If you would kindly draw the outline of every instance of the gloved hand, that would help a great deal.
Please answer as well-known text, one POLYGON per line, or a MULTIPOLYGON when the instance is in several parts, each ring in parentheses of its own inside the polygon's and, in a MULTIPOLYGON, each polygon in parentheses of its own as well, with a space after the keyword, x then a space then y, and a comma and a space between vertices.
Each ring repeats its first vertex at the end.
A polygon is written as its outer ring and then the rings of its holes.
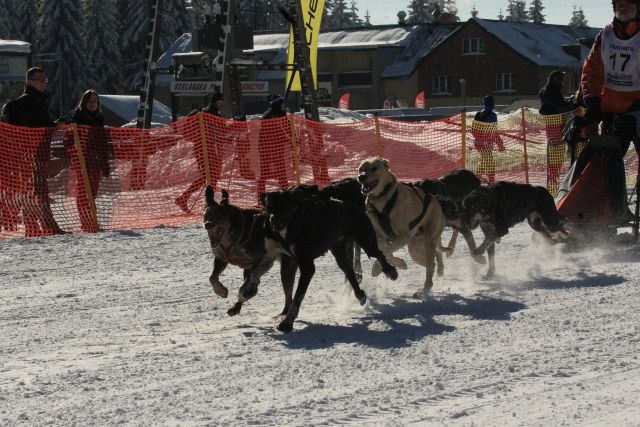
POLYGON ((602 113, 600 105, 600 97, 591 97, 587 99, 586 98, 585 102, 587 109, 584 117, 589 124, 594 124, 599 123, 602 119, 602 113))
POLYGON ((581 137, 581 131, 589 124, 584 118, 579 116, 575 116, 568 121, 565 126, 562 133, 562 140, 568 144, 573 145, 579 142, 584 140, 585 138, 581 137))

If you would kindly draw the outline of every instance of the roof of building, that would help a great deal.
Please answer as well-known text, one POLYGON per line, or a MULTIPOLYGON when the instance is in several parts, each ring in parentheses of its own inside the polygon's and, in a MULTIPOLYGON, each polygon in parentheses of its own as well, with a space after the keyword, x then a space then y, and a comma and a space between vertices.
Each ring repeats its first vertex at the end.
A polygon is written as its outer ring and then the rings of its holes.
MULTIPOLYGON (((570 68, 575 67, 579 61, 574 57, 568 54, 562 49, 562 45, 571 44, 579 44, 577 39, 586 38, 593 38, 601 29, 588 27, 577 27, 558 25, 503 21, 472 18, 468 22, 475 22, 488 32, 515 49, 518 53, 540 66, 545 67, 570 68)), ((585 57, 589 50, 589 46, 581 44, 581 58, 585 57)))
POLYGON ((0 39, 0 52, 24 53, 26 54, 30 53, 31 49, 30 50, 31 44, 27 42, 15 40, 4 40, 0 39))
MULTIPOLYGON (((464 23, 442 24, 424 24, 409 26, 391 25, 330 30, 320 34, 318 46, 321 50, 338 50, 394 47, 402 50, 381 73, 382 78, 408 77, 415 71, 419 63, 446 40, 450 35, 468 25, 476 24, 508 45, 521 55, 542 67, 573 68, 579 66, 579 61, 563 50, 562 45, 579 44, 579 39, 593 39, 600 29, 588 27, 582 28, 567 26, 503 21, 472 18, 464 23)), ((281 33, 254 34, 254 49, 244 51, 259 56, 271 63, 280 63, 286 61, 286 51, 289 41, 289 33, 281 33)), ((185 33, 158 59, 158 68, 168 68, 171 64, 172 53, 191 51, 191 33, 185 33)), ((282 77, 282 72, 273 70, 259 72, 259 78, 266 80, 282 77)), ((585 57, 589 49, 589 45, 581 44, 581 58, 585 57)))

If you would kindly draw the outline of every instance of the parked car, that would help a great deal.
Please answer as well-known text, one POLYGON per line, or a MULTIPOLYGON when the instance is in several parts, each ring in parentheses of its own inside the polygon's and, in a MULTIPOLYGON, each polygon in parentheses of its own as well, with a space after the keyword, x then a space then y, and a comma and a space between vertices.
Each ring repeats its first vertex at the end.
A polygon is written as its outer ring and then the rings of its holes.
MULTIPOLYGON (((138 96, 130 95, 107 95, 101 94, 100 98, 105 119, 105 125, 116 127, 135 127, 137 122, 138 110, 140 99, 138 96)), ((172 118, 171 109, 155 99, 153 103, 152 127, 162 126, 172 123, 172 118)))

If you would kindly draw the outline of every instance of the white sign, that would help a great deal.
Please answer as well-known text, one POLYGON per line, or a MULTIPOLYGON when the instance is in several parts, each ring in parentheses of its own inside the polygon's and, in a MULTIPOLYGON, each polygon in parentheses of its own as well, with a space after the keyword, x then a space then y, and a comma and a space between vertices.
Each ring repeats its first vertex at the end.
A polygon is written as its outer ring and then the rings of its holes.
MULTIPOLYGON (((188 94, 209 94, 215 92, 220 86, 220 82, 208 81, 171 81, 171 93, 188 94)), ((241 81, 241 89, 244 94, 267 94, 269 91, 268 82, 264 81, 241 81)))
POLYGON ((209 94, 215 92, 216 89, 220 87, 219 82, 207 81, 171 81, 171 92, 175 93, 190 94, 209 94))
POLYGON ((265 94, 269 93, 268 82, 264 81, 241 81, 241 88, 242 92, 247 94, 252 93, 256 93, 265 94))

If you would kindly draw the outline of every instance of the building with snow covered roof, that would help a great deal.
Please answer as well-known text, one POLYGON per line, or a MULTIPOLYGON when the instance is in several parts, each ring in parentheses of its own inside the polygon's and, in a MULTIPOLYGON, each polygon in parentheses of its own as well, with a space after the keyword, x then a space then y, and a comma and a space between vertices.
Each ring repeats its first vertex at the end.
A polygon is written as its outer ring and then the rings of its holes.
MULTIPOLYGON (((392 97, 412 106, 414 97, 423 90, 429 107, 468 105, 480 105, 483 96, 493 94, 498 104, 508 104, 520 100, 532 100, 535 104, 539 89, 545 83, 547 74, 552 70, 559 69, 567 73, 567 95, 577 87, 582 63, 592 41, 599 29, 542 24, 510 22, 473 18, 463 23, 433 23, 408 26, 402 25, 391 25, 343 29, 321 33, 318 48, 318 96, 321 104, 335 106, 340 95, 344 92, 351 93, 351 109, 381 108, 385 99, 392 97)), ((287 63, 288 33, 254 34, 254 49, 244 51, 244 57, 272 64, 287 63)), ((278 69, 251 72, 245 71, 244 80, 267 82, 263 89, 270 93, 283 93, 285 89, 285 72, 278 69)), ((159 68, 170 68, 172 53, 191 51, 191 35, 185 34, 159 59, 159 68)), ((265 93, 254 93, 248 100, 267 107, 265 93)), ((160 89, 155 93, 166 103, 170 102, 167 89, 160 89)))

